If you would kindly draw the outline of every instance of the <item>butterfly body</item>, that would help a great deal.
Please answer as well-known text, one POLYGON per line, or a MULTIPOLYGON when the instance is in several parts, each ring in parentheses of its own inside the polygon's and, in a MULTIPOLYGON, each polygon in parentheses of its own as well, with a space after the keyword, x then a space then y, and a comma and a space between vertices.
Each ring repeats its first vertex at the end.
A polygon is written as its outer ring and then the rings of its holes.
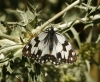
POLYGON ((50 31, 49 30, 47 36, 43 39, 46 41, 43 41, 49 45, 49 49, 50 53, 52 52, 54 43, 58 44, 57 43, 56 34, 54 30, 53 29, 52 27, 50 31))
POLYGON ((43 63, 50 62, 54 64, 67 63, 71 63, 75 62, 77 58, 75 53, 72 48, 70 43, 67 41, 63 35, 57 32, 56 33, 52 27, 51 29, 45 32, 41 32, 38 36, 33 38, 23 49, 22 51, 24 56, 32 58, 36 60, 38 61, 36 62, 43 63))

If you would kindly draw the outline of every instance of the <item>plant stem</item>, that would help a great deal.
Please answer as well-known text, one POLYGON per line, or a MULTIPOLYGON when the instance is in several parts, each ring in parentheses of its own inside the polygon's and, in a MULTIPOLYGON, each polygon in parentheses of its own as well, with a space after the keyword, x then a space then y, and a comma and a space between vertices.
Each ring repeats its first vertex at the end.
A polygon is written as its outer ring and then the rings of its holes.
POLYGON ((34 33, 39 33, 49 24, 60 16, 64 14, 66 12, 72 8, 76 5, 80 3, 80 0, 78 0, 76 1, 67 7, 57 14, 50 19, 42 25, 36 28, 38 29, 35 31, 38 31, 34 33))

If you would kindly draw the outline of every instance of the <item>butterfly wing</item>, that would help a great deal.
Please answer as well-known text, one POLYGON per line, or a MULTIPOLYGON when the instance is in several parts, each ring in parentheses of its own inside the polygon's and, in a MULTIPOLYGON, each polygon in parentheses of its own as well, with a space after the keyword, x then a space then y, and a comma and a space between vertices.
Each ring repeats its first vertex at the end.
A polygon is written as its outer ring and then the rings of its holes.
POLYGON ((62 47, 63 47, 62 51, 57 53, 57 58, 61 59, 60 60, 60 62, 68 63, 72 63, 76 61, 77 58, 75 52, 72 47, 71 45, 65 38, 62 34, 57 34, 57 37, 60 44, 61 42, 62 47), (60 40, 60 38, 61 38, 61 39, 60 40))
POLYGON ((42 32, 36 37, 35 37, 30 41, 26 44, 22 51, 24 56, 29 57, 35 59, 39 59, 40 58, 42 53, 43 53, 43 49, 46 48, 47 44, 45 43, 44 42, 44 38, 45 38, 47 34, 48 33, 42 32))
POLYGON ((43 63, 50 62, 54 64, 67 63, 71 63, 75 62, 77 58, 75 53, 72 48, 70 43, 67 41, 66 40, 64 36, 62 34, 54 32, 56 33, 54 34, 52 40, 53 38, 53 48, 51 54, 50 52, 50 48, 49 50, 50 43, 48 39, 50 39, 47 37, 49 37, 47 32, 41 32, 38 36, 34 38, 23 48, 22 53, 23 51, 24 56, 36 59, 38 62, 43 63))

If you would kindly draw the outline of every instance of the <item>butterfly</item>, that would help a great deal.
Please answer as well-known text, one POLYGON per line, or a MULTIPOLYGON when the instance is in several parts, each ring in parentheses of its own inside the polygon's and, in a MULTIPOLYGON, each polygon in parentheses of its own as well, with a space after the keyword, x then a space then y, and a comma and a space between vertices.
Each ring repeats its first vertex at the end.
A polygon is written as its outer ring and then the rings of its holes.
POLYGON ((57 64, 68 63, 74 63, 77 59, 77 57, 75 51, 73 50, 71 45, 62 34, 55 31, 54 32, 54 28, 52 27, 46 31, 41 32, 38 36, 32 38, 25 46, 22 51, 23 55, 27 57, 33 58, 35 60, 40 63, 44 63, 51 62, 52 64, 56 64, 57 66, 57 64))

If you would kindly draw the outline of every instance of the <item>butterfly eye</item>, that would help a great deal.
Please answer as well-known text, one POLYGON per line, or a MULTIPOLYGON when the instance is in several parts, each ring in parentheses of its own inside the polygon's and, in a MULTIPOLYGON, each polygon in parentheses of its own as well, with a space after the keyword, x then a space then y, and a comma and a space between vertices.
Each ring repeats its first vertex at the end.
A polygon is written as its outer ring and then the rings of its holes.
POLYGON ((32 39, 29 43, 28 41, 28 45, 27 43, 26 45, 23 49, 22 52, 24 56, 32 58, 35 60, 39 60, 36 62, 42 63, 51 62, 53 64, 69 63, 74 63, 77 59, 75 51, 73 50, 71 45, 66 39, 63 35, 57 32, 56 33, 52 27, 51 30, 47 30, 45 33, 45 31, 40 33, 39 35, 33 38, 32 39))

